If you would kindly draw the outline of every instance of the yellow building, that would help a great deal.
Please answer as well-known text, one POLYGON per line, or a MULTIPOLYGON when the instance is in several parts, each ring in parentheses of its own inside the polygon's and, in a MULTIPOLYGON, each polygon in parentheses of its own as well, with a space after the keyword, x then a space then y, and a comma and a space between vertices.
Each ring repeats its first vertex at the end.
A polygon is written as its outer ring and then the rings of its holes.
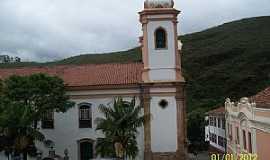
POLYGON ((227 146, 227 152, 234 154, 238 156, 242 156, 250 152, 253 160, 257 156, 257 160, 269 160, 270 156, 270 87, 259 93, 258 94, 249 98, 241 98, 239 102, 233 102, 228 98, 225 103, 226 115, 226 120, 227 124, 226 128, 227 146))

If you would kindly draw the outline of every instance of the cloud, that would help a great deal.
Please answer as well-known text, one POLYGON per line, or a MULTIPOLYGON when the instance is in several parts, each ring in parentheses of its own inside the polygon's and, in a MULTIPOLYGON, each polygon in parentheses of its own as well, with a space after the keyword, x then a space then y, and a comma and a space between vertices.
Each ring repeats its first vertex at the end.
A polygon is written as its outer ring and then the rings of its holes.
MULTIPOLYGON (((84 0, 25 0, 0 0, 0 53, 9 53, 13 56, 18 56, 27 61, 45 61, 54 60, 85 53, 99 53, 123 50, 138 46, 138 38, 141 34, 141 27, 137 12, 143 8, 143 0, 84 0)), ((254 0, 206 0, 202 1, 196 0, 176 0, 176 8, 182 11, 179 17, 179 29, 181 34, 189 33, 197 31, 226 22, 246 17, 251 17, 265 15, 269 15, 270 11, 270 0, 262 0, 258 1, 254 0)))

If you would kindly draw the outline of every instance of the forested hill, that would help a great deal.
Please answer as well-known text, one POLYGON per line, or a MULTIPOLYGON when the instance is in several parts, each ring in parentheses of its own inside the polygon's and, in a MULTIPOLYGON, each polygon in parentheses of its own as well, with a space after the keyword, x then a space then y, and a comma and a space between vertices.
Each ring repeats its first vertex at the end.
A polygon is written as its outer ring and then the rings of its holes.
POLYGON ((244 96, 250 96, 270 85, 270 16, 266 17, 261 17, 245 19, 224 24, 204 31, 183 36, 181 38, 184 44, 183 53, 183 67, 185 70, 185 75, 188 81, 188 95, 189 111, 193 108, 210 107, 214 107, 217 105, 222 105, 226 97, 230 97, 234 99, 244 96))
MULTIPOLYGON (((218 105, 222 105, 226 97, 238 98, 244 96, 249 96, 254 94, 266 87, 270 85, 270 16, 266 17, 261 17, 245 19, 228 23, 200 32, 186 35, 179 37, 182 41, 184 45, 183 50, 183 63, 184 73, 188 83, 187 89, 188 99, 188 110, 200 109, 207 110, 218 105)), ((141 61, 141 53, 139 48, 135 48, 131 50, 107 54, 87 54, 68 58, 60 61, 45 63, 20 63, 0 65, 0 68, 7 67, 38 66, 50 65, 67 64, 103 63, 123 63, 133 61, 141 61)))
POLYGON ((188 119, 188 138, 194 146, 200 146, 199 149, 205 149, 205 146, 201 145, 204 141, 204 113, 214 108, 224 105, 225 98, 229 97, 235 100, 241 97, 253 95, 270 85, 270 17, 260 17, 256 18, 250 18, 232 22, 197 33, 183 36, 180 37, 184 44, 183 53, 183 67, 185 71, 185 76, 188 83, 187 87, 188 119))

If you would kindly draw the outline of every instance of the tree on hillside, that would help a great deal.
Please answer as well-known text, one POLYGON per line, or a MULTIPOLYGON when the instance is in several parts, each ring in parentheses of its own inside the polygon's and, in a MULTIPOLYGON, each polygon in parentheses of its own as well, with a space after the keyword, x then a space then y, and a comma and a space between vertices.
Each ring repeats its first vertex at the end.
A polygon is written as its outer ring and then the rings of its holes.
POLYGON ((45 138, 43 134, 39 131, 39 127, 38 122, 42 120, 43 115, 48 111, 65 112, 75 104, 69 101, 69 97, 64 93, 66 92, 63 80, 57 77, 54 77, 43 74, 34 74, 29 76, 12 76, 5 80, 0 83, 0 152, 4 151, 8 157, 11 155, 24 155, 25 160, 26 154, 30 155, 35 156, 36 150, 34 142, 35 140, 43 141, 45 138))
POLYGON ((141 115, 142 106, 136 106, 134 97, 131 101, 124 101, 121 97, 114 100, 113 106, 109 106, 109 107, 102 105, 99 106, 99 109, 104 116, 104 118, 96 118, 97 126, 96 130, 101 130, 106 138, 99 138, 97 142, 96 149, 97 153, 102 157, 114 157, 124 159, 128 157, 133 159, 137 156, 138 150, 137 142, 136 137, 138 133, 138 128, 141 127, 146 119, 149 118, 149 115, 141 115))
POLYGON ((205 127, 205 109, 201 108, 202 109, 197 109, 188 113, 188 126, 187 128, 189 144, 189 152, 192 153, 198 153, 196 152, 207 150, 208 148, 207 144, 205 142, 205 131, 204 133, 205 127))

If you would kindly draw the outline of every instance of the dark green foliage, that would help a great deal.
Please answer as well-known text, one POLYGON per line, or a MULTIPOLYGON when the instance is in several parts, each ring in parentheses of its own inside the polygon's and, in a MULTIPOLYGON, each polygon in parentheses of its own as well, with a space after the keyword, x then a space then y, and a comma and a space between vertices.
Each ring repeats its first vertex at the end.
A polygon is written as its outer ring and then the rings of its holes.
POLYGON ((204 120, 205 118, 205 114, 202 114, 208 109, 206 108, 198 108, 188 113, 188 123, 187 128, 188 132, 187 134, 189 142, 190 142, 189 147, 189 151, 192 152, 197 153, 198 151, 207 150, 208 147, 207 143, 204 142, 205 125, 206 125, 204 120))
POLYGON ((30 76, 12 76, 8 78, 5 82, 4 93, 6 98, 11 101, 20 105, 32 107, 34 115, 36 120, 40 120, 42 114, 46 111, 54 108, 56 112, 65 112, 74 104, 71 102, 69 102, 69 97, 65 93, 65 86, 63 80, 57 77, 53 77, 42 74, 34 74, 30 76))
POLYGON ((204 137, 204 128, 205 124, 204 120, 205 116, 204 114, 201 114, 205 112, 205 110, 203 109, 197 109, 193 111, 192 111, 189 113, 188 114, 189 119, 188 123, 188 139, 191 141, 200 141, 201 137, 204 137))
POLYGON ((36 140, 41 141, 45 140, 44 135, 40 132, 37 124, 41 119, 44 113, 48 110, 53 110, 57 112, 65 112, 75 104, 69 101, 69 97, 65 93, 65 89, 64 82, 57 77, 53 77, 42 74, 34 74, 30 76, 12 76, 5 80, 4 82, 0 83, 0 151, 6 151, 7 155, 12 154, 16 154, 27 153, 30 155, 35 156, 36 151, 34 141, 36 140))
POLYGON ((138 148, 137 144, 136 137, 138 133, 138 128, 142 126, 146 118, 150 116, 141 114, 142 106, 136 106, 134 97, 130 102, 126 101, 121 98, 118 98, 114 100, 113 106, 105 106, 103 105, 99 106, 99 110, 104 116, 104 118, 96 118, 97 126, 96 130, 99 130, 103 132, 105 136, 104 138, 99 138, 97 142, 96 148, 96 152, 103 157, 133 158, 134 159, 138 152, 138 148))
POLYGON ((270 17, 257 17, 233 22, 201 32, 180 37, 184 44, 183 53, 183 69, 184 67, 188 83, 188 109, 191 110, 202 107, 215 107, 217 104, 222 105, 226 97, 237 99, 243 96, 250 96, 270 85, 269 77, 270 69, 270 17))

